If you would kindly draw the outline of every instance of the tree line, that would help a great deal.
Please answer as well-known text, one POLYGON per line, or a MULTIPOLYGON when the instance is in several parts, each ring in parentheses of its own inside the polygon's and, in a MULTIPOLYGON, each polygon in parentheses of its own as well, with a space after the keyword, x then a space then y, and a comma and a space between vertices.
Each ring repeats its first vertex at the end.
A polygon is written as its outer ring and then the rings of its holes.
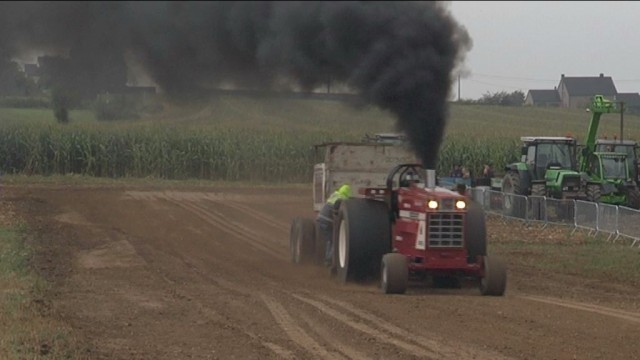
POLYGON ((462 99, 457 103, 465 104, 488 105, 511 106, 523 106, 525 99, 525 93, 519 90, 517 90, 510 93, 505 91, 500 91, 492 93, 487 91, 480 99, 462 99))

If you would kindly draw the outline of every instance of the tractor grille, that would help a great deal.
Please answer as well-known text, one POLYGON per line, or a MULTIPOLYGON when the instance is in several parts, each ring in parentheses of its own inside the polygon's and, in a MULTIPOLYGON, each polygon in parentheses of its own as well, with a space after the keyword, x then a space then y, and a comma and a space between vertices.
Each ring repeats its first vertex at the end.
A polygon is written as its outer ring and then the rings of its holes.
POLYGON ((454 207, 454 198, 446 198, 441 200, 440 208, 442 211, 446 211, 455 210, 454 207))
POLYGON ((463 214, 454 214, 438 213, 436 214, 429 214, 428 243, 428 247, 463 247, 464 244, 463 239, 464 229, 463 214))
POLYGON ((581 180, 579 176, 574 176, 568 177, 570 176, 565 176, 562 186, 564 191, 578 191, 578 188, 579 190, 581 184, 581 180))

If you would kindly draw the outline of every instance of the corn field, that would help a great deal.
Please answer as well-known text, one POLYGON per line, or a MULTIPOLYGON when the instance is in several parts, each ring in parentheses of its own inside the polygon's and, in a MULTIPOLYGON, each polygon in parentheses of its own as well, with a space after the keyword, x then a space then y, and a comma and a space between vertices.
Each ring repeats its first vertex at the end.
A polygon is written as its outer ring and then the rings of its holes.
MULTIPOLYGON (((310 132, 302 134, 281 130, 256 130, 232 128, 205 131, 152 127, 110 128, 106 127, 39 125, 23 126, 14 125, 0 127, 0 167, 4 174, 51 175, 79 174, 98 177, 151 177, 169 179, 196 179, 238 181, 289 182, 308 182, 312 175, 313 164, 320 161, 323 154, 314 152, 313 145, 336 139, 330 135, 318 132, 310 132)), ((491 161, 496 165, 508 160, 514 151, 513 144, 499 142, 491 145, 484 145, 478 141, 446 141, 442 147, 439 171, 447 172, 455 161, 479 170, 484 162, 491 161)))
POLYGON ((42 127, 30 126, 26 127, 0 127, 0 162, 3 173, 32 175, 77 174, 100 177, 152 177, 168 179, 198 179, 238 181, 306 182, 311 178, 312 166, 316 157, 311 144, 327 141, 321 134, 304 136, 275 130, 268 132, 237 129, 225 129, 214 132, 184 131, 157 128, 109 129, 96 130, 83 127, 76 128, 52 126, 42 127))
POLYGON ((472 177, 481 176, 484 164, 490 163, 498 175, 507 164, 517 161, 520 156, 520 144, 519 139, 509 138, 489 138, 467 137, 456 137, 450 136, 445 139, 440 150, 438 167, 436 170, 440 176, 448 176, 455 163, 467 167, 470 171, 472 177))
MULTIPOLYGON (((97 177, 126 178, 196 179, 234 181, 308 183, 312 180, 313 164, 321 161, 322 154, 314 152, 313 145, 329 141, 352 141, 361 139, 365 134, 392 131, 394 120, 388 114, 374 110, 356 111, 338 103, 325 103, 317 101, 253 100, 230 98, 211 105, 204 114, 193 117, 182 123, 176 120, 123 123, 101 123, 80 112, 76 114, 81 120, 64 126, 48 121, 50 110, 28 110, 4 109, 0 114, 0 170, 1 174, 57 175, 78 174, 97 177)), ((491 163, 497 174, 507 164, 519 159, 520 135, 561 136, 569 130, 579 134, 586 131, 585 115, 581 112, 558 109, 515 108, 468 106, 453 106, 449 124, 439 152, 437 174, 447 177, 454 164, 466 166, 474 177, 480 174, 484 163, 491 163)), ((640 117, 627 116, 625 131, 627 138, 637 139, 640 132, 640 117)), ((619 124, 614 120, 602 125, 604 133, 615 133, 619 124)))

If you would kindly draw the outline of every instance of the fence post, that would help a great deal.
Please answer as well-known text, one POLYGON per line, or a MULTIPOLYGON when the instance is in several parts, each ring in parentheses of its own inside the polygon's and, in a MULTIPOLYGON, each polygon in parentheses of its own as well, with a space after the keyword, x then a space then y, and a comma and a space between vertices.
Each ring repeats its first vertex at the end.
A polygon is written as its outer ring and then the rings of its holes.
POLYGON ((611 241, 614 243, 618 239, 620 235, 619 226, 619 206, 616 206, 615 217, 615 238, 611 241))
MULTIPOLYGON (((574 232, 576 228, 577 230, 577 221, 578 205, 576 200, 574 199, 572 200, 573 204, 573 210, 574 230, 574 232)), ((573 235, 573 232, 572 233, 573 235)))
MULTIPOLYGON (((600 216, 599 203, 596 202, 595 204, 596 212, 595 211, 596 219, 596 226, 595 231, 593 234, 594 238, 599 232, 600 226, 600 216)), ((591 237, 591 231, 590 229, 589 234, 591 237)))

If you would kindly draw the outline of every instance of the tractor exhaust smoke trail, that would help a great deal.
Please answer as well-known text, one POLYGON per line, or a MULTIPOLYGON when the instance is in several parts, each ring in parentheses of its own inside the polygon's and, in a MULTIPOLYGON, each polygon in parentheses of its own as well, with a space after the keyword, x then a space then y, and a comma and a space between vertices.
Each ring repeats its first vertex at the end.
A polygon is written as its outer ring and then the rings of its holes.
POLYGON ((324 85, 329 78, 334 83, 342 83, 354 90, 367 102, 389 111, 397 117, 397 128, 406 133, 415 152, 426 168, 434 168, 445 129, 453 70, 460 64, 472 44, 467 32, 452 18, 443 4, 436 2, 86 2, 16 3, 0 2, 0 57, 10 57, 32 49, 55 49, 70 56, 83 79, 121 79, 126 70, 123 66, 125 51, 134 54, 157 84, 170 96, 188 98, 204 90, 225 84, 254 89, 273 89, 294 85, 307 91, 324 85))

